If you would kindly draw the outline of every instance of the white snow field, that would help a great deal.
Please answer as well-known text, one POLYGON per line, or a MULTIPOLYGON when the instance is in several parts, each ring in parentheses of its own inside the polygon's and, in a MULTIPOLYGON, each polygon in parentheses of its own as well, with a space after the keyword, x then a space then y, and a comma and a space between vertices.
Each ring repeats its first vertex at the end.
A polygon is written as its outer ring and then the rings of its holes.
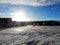
POLYGON ((0 45, 60 45, 60 26, 37 26, 27 25, 29 26, 21 27, 16 27, 5 29, 0 31, 0 45))

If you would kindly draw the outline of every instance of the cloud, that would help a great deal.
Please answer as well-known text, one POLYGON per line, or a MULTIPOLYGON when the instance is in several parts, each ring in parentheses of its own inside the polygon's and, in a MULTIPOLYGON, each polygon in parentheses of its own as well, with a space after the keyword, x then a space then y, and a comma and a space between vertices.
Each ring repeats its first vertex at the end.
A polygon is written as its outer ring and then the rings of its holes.
POLYGON ((33 6, 44 6, 51 5, 55 4, 60 3, 60 0, 0 0, 0 3, 7 3, 14 4, 18 5, 16 4, 20 5, 24 5, 33 6))
POLYGON ((4 13, 0 13, 0 18, 11 18, 13 16, 5 13, 4 13))

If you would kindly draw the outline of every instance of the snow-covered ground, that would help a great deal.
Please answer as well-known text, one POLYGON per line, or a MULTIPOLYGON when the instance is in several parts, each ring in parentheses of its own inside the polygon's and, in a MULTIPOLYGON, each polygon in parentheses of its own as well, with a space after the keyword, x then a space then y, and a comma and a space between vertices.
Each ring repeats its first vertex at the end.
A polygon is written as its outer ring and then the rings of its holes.
POLYGON ((0 45, 60 45, 60 26, 37 26, 27 25, 29 26, 21 27, 16 27, 10 28, 3 30, 0 31, 0 45))

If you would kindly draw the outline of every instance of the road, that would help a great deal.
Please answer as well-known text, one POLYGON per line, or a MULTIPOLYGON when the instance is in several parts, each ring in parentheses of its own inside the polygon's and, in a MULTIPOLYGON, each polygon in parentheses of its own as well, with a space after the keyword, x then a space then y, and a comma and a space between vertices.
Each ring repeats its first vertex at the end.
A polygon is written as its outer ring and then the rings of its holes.
POLYGON ((0 31, 0 45, 45 45, 43 44, 47 45, 48 44, 53 45, 53 41, 54 43, 54 45, 59 45, 60 43, 60 26, 27 26, 23 27, 14 27, 6 29, 0 31))

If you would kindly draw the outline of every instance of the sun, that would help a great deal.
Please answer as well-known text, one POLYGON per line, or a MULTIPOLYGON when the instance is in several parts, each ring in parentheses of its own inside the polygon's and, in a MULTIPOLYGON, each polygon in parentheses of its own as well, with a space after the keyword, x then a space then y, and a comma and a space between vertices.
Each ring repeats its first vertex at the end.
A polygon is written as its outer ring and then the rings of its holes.
POLYGON ((21 11, 17 12, 12 13, 13 17, 12 16, 12 20, 19 21, 28 21, 29 19, 26 14, 25 12, 21 11))

